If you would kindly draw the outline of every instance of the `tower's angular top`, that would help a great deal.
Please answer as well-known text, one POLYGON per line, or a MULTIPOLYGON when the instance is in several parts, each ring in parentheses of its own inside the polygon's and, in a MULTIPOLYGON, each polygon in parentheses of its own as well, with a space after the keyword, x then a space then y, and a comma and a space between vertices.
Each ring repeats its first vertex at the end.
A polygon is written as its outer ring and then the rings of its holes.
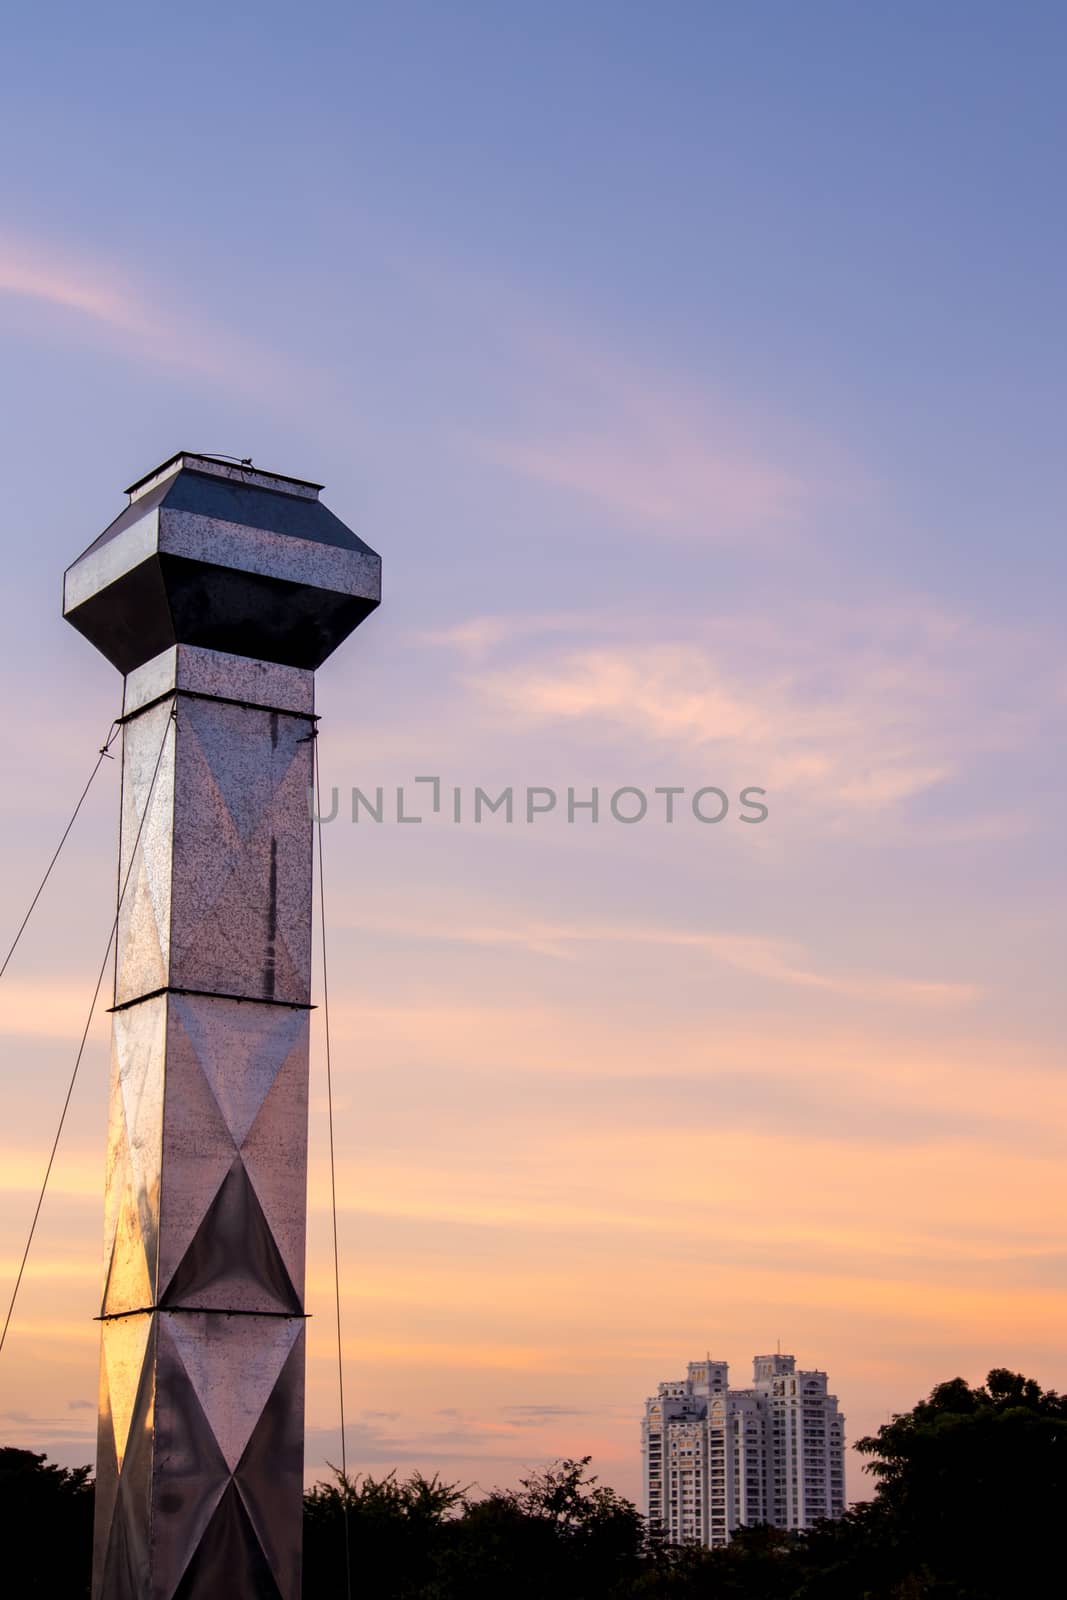
POLYGON ((64 574, 64 616, 125 675, 175 644, 186 644, 315 670, 380 602, 380 557, 319 501, 320 485, 183 451, 129 487, 130 504, 64 574))

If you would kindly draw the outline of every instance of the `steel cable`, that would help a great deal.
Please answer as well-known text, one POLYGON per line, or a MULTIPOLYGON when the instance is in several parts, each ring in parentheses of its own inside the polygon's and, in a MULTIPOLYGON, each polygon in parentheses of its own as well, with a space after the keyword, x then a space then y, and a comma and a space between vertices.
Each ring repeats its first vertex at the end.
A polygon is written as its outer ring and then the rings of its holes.
POLYGON ((0 1353, 3 1350, 55 1159, 77 1078, 111 951, 117 932, 122 906, 136 860, 141 837, 148 814, 160 766, 172 724, 176 715, 176 707, 172 707, 156 759, 143 811, 136 834, 128 868, 122 884, 113 921, 69 1082, 23 1253, 0 1336, 0 1353))
POLYGON ((313 751, 319 890, 320 931, 323 979, 323 1009, 329 1140, 329 1151, 334 1269, 338 1383, 341 1441, 341 1465, 345 1566, 345 1586, 346 1600, 352 1600, 349 1512, 349 1487, 345 1433, 345 1415, 338 1231, 329 1000, 324 881, 321 790, 317 737, 313 736, 313 751))
POLYGON ((1 980, 45 887, 53 869, 102 763, 105 758, 110 758, 110 746, 117 734, 120 725, 116 719, 112 724, 104 744, 100 749, 97 760, 45 872, 0 967, 1 980))

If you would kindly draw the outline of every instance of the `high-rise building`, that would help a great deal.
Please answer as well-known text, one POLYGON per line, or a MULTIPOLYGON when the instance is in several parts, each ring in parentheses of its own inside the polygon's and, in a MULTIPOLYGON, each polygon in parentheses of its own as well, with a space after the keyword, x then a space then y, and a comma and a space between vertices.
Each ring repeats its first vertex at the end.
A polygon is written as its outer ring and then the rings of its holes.
POLYGON ((729 1388, 727 1363, 708 1360, 689 1363, 686 1379, 659 1384, 657 1395, 647 1400, 642 1428, 644 1506, 652 1534, 671 1543, 697 1543, 710 1547, 723 1547, 738 1528, 766 1522, 784 1529, 806 1529, 819 1519, 840 1517, 844 1510, 844 1423, 823 1371, 797 1371, 795 1356, 779 1354, 755 1357, 752 1386, 744 1389, 729 1388))

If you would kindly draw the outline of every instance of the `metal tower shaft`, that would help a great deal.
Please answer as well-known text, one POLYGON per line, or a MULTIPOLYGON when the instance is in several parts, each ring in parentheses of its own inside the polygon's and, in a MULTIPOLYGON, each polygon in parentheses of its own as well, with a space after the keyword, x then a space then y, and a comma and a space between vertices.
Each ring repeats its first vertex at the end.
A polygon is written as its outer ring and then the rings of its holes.
POLYGON ((299 1600, 303 1461, 304 1267, 311 936, 314 667, 377 604, 379 560, 318 502, 316 486, 181 455, 131 490, 131 507, 66 575, 65 613, 125 672, 119 913, 107 1166, 94 1600, 290 1600, 299 1600))

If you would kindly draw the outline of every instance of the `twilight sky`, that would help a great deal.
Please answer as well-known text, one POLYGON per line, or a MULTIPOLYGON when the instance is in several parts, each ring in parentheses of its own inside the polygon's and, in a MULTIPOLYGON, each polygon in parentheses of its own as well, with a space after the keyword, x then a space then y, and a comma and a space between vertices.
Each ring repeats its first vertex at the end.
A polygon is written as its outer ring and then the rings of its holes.
MULTIPOLYGON (((0 866, 5 948, 119 704, 120 679, 59 617, 61 571, 125 504, 122 487, 180 448, 226 452, 326 484, 325 501, 384 555, 384 606, 319 675, 324 782, 341 790, 340 816, 326 831, 351 1462, 374 1471, 415 1464, 489 1486, 555 1454, 592 1452, 605 1479, 636 1495, 642 1398, 707 1350, 743 1380, 752 1354, 781 1346, 829 1372, 854 1439, 942 1379, 1007 1364, 1067 1387, 1064 1221, 1064 578, 1066 14, 1057 3, 606 3, 98 6, 38 3, 8 12, 3 57, 0 253, 4 545, 0 866), (685 807, 626 826, 606 812, 616 788, 766 788, 766 823, 701 825, 685 807), (410 808, 427 810, 426 774, 445 785, 445 810, 418 826, 345 820, 349 790, 406 785, 410 808), (473 789, 554 785, 562 805, 536 822, 469 819, 473 789), (566 788, 601 791, 601 820, 565 819, 566 788)), ((0 992, 0 1287, 6 1300, 110 921, 117 822, 117 772, 109 764, 0 992)), ((93 1456, 108 1024, 98 1017, 0 1376, 0 1438, 81 1462, 93 1456)), ((321 1050, 312 1121, 308 1468, 338 1457, 321 1050)))

